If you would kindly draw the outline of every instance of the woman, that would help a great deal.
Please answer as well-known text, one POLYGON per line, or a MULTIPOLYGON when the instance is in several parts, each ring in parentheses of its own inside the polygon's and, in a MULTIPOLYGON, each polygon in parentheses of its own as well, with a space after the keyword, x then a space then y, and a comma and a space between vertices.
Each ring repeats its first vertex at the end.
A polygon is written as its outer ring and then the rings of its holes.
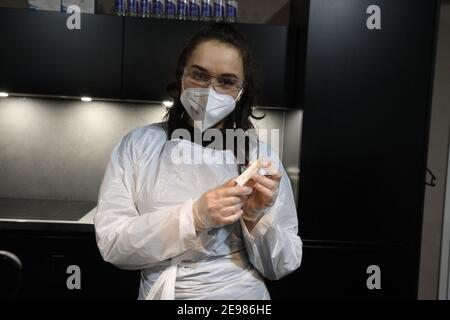
POLYGON ((168 88, 175 101, 174 106, 169 110, 164 123, 145 126, 128 133, 113 150, 99 193, 95 225, 98 246, 104 259, 121 268, 141 271, 140 299, 271 299, 263 279, 278 279, 292 272, 300 266, 303 244, 297 234, 298 224, 292 189, 285 171, 274 153, 261 142, 247 138, 244 148, 213 148, 203 142, 191 141, 192 137, 178 138, 179 129, 186 129, 188 133, 204 133, 214 128, 225 134, 227 129, 251 129, 252 107, 255 103, 253 63, 248 46, 243 36, 230 25, 218 23, 206 27, 193 37, 180 56, 176 74, 176 82, 168 88), (265 176, 257 174, 244 186, 237 185, 235 179, 241 172, 236 160, 243 153, 246 166, 263 154, 271 159, 262 165, 268 170, 278 166, 281 170, 265 176), (174 155, 190 156, 197 151, 203 161, 175 161, 174 155), (223 162, 213 159, 228 159, 223 162))

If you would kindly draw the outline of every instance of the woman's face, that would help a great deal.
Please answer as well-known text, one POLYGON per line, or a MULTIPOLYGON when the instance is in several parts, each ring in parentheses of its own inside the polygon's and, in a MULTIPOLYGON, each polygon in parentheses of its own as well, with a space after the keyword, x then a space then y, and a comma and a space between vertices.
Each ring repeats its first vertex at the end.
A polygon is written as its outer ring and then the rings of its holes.
POLYGON ((194 80, 208 79, 208 75, 213 77, 211 86, 219 93, 227 94, 237 99, 239 92, 239 88, 244 80, 244 70, 242 58, 240 52, 235 48, 229 45, 213 40, 209 40, 198 45, 188 58, 185 70, 185 75, 182 79, 184 89, 196 87, 200 87, 199 82, 194 80), (225 84, 221 87, 217 84, 225 84), (186 76, 186 73, 193 76, 186 76))

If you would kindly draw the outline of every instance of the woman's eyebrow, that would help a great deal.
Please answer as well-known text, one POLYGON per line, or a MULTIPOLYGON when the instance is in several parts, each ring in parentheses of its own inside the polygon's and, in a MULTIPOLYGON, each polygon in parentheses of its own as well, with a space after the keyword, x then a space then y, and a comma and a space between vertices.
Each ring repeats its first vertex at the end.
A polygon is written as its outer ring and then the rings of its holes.
POLYGON ((198 69, 207 73, 208 73, 210 72, 206 69, 198 65, 192 65, 191 67, 198 69))
MULTIPOLYGON (((198 65, 192 65, 191 67, 198 69, 209 74, 211 73, 207 70, 208 69, 202 67, 198 65)), ((232 73, 223 73, 225 74, 220 74, 219 77, 221 76, 237 78, 237 79, 239 78, 236 74, 232 73)))
POLYGON ((239 78, 236 74, 230 73, 225 73, 220 75, 222 76, 236 78, 238 79, 239 78))

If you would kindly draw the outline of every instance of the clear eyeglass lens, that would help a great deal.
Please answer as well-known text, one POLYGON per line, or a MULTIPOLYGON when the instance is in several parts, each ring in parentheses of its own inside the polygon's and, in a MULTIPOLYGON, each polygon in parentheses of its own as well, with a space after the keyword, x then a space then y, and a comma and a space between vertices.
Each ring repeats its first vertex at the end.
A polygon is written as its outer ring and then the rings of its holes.
POLYGON ((218 93, 234 93, 239 91, 242 87, 242 81, 239 80, 232 77, 220 77, 216 78, 206 73, 199 70, 192 69, 188 69, 186 73, 185 73, 188 77, 192 84, 199 87, 207 87, 212 84, 218 93))

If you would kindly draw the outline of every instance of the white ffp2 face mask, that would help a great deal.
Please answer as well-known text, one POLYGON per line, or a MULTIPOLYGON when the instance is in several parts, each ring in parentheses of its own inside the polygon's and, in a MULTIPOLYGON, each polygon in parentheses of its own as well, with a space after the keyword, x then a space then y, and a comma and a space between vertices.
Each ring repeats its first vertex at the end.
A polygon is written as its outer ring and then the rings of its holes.
POLYGON ((199 128, 202 132, 218 123, 231 113, 235 109, 236 103, 239 99, 242 92, 242 88, 236 99, 229 95, 217 93, 213 88, 189 88, 182 91, 180 98, 180 100, 186 111, 194 122, 194 125, 199 128))

